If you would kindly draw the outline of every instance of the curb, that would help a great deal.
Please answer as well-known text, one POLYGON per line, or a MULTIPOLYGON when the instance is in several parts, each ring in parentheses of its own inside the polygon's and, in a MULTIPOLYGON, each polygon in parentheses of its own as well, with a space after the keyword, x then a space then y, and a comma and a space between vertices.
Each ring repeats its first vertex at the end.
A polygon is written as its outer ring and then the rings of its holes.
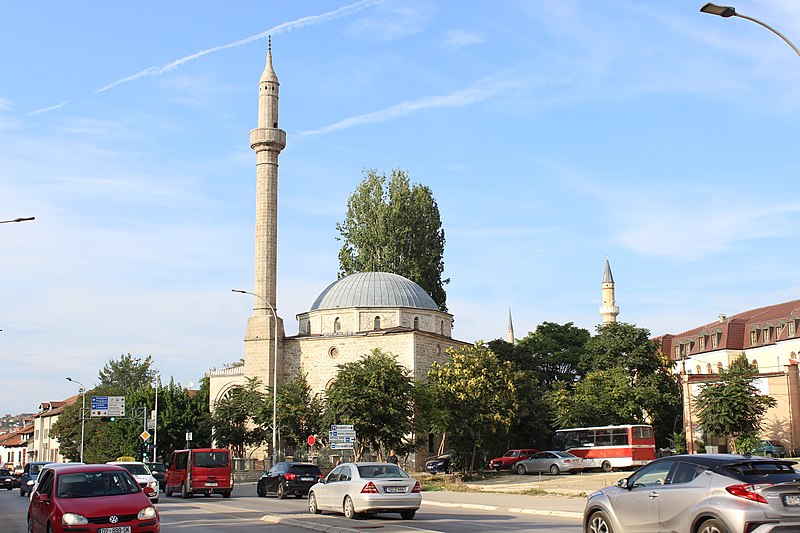
POLYGON ((559 517, 568 518, 573 518, 582 519, 583 512, 570 511, 544 510, 521 508, 511 508, 487 505, 473 504, 455 503, 423 501, 423 505, 427 505, 444 507, 472 509, 492 511, 504 511, 512 513, 559 517))

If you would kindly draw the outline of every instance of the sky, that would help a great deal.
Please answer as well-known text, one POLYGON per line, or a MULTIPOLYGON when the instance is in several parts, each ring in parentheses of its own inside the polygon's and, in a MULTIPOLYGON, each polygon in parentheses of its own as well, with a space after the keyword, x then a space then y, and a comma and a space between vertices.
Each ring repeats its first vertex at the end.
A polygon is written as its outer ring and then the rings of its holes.
MULTIPOLYGON (((594 332, 598 322, 605 259, 612 265, 620 320, 648 329, 652 334, 677 333, 744 310, 800 298, 795 238, 799 221, 800 58, 779 37, 750 20, 700 14, 701 0, 436 1, 426 0, 171 2, 41 2, 3 2, 0 13, 0 220, 36 216, 36 221, 0 225, 0 359, 5 369, 0 395, 0 413, 36 412, 40 402, 63 399, 78 392, 67 376, 93 387, 104 364, 127 353, 152 360, 164 379, 196 387, 205 372, 242 359, 246 319, 252 314, 253 298, 230 289, 253 290, 255 158, 247 136, 256 125, 258 80, 264 68, 268 34, 272 35, 273 64, 280 81, 280 125, 289 139, 280 157, 277 309, 289 336, 297 333, 296 314, 306 311, 339 271, 336 223, 344 220, 347 199, 368 170, 405 169, 412 182, 430 187, 439 207, 446 238, 444 275, 455 338, 469 342, 505 338, 510 308, 517 339, 545 321, 574 324, 594 332)), ((800 43, 800 3, 793 0, 741 0, 736 11, 772 26, 800 43)))

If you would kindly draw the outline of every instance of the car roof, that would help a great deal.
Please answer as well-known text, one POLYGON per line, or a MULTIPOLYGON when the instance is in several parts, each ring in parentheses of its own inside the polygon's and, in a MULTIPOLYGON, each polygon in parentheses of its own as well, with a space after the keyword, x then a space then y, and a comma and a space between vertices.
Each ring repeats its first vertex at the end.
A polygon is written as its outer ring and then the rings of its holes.
POLYGON ((101 464, 85 464, 65 463, 63 468, 52 469, 60 475, 61 474, 76 472, 95 472, 118 471, 128 472, 124 468, 115 465, 101 464))
POLYGON ((86 463, 78 462, 70 462, 66 463, 50 463, 43 465, 42 470, 47 469, 59 469, 67 467, 84 465, 86 463))
POLYGON ((115 465, 130 465, 134 464, 139 465, 143 465, 146 463, 139 461, 108 461, 110 462, 106 462, 106 464, 115 465))
POLYGON ((339 466, 349 465, 352 466, 370 466, 385 465, 398 466, 392 463, 382 462, 352 462, 350 463, 343 463, 340 465, 336 465, 339 466))
POLYGON ((795 461, 791 461, 783 459, 770 458, 757 456, 733 454, 684 454, 682 455, 676 455, 659 458, 650 463, 654 463, 668 461, 681 461, 706 466, 710 468, 734 464, 759 462, 774 463, 795 464, 795 461))

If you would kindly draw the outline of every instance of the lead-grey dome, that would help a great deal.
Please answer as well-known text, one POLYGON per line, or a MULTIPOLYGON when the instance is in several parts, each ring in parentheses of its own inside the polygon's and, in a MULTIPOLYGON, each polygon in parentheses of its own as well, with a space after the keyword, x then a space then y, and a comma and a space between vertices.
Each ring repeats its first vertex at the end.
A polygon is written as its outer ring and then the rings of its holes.
POLYGON ((363 272, 350 275, 331 284, 319 295, 311 307, 311 311, 326 309, 357 307, 399 307, 438 310, 438 306, 422 287, 410 280, 397 274, 381 272, 363 272))

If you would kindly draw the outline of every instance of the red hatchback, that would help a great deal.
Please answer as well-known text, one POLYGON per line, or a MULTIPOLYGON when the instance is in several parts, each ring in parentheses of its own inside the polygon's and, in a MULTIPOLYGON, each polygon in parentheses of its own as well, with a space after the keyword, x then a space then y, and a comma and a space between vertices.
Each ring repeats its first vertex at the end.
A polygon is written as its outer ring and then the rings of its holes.
POLYGON ((539 451, 535 449, 512 449, 514 450, 509 450, 501 457, 493 459, 489 462, 489 469, 493 470, 512 469, 517 462, 529 459, 539 451))
POLYGON ((30 501, 27 519, 30 533, 44 532, 63 533, 72 532, 109 533, 160 533, 160 520, 158 512, 149 500, 146 491, 153 491, 148 487, 142 489, 125 468, 109 465, 77 465, 73 467, 46 470, 38 481, 38 485, 30 501))

